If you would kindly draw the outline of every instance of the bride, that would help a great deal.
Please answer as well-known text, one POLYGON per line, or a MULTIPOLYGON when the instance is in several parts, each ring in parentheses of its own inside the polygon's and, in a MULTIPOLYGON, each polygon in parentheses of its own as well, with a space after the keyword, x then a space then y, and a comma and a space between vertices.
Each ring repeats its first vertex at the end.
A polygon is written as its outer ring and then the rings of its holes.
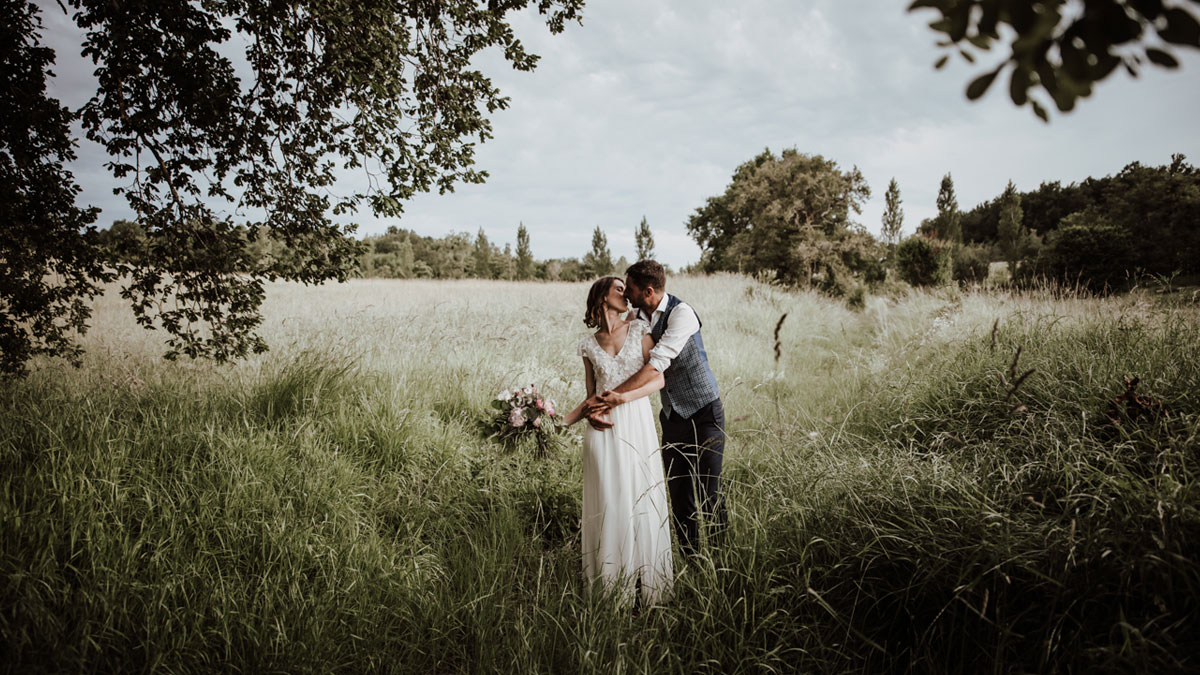
MULTIPOLYGON (((582 547, 584 576, 589 582, 602 581, 607 588, 618 588, 624 597, 631 597, 639 586, 641 604, 653 604, 668 597, 673 579, 669 516, 662 461, 648 395, 664 387, 662 374, 639 390, 624 393, 625 402, 610 409, 611 427, 599 429, 588 426, 584 431, 582 547)), ((597 331, 579 344, 578 352, 583 357, 588 398, 564 418, 568 425, 586 417, 588 405, 596 395, 616 387, 644 366, 653 343, 646 324, 638 320, 625 321, 620 316, 628 310, 623 279, 610 275, 597 280, 589 291, 584 323, 597 331)))

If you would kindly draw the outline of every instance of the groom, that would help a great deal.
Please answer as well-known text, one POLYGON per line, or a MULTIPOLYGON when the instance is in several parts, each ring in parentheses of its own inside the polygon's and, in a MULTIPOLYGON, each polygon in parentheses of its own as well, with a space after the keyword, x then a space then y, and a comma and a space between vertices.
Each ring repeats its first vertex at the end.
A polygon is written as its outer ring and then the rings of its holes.
POLYGON ((719 485, 724 445, 724 413, 715 379, 709 366, 700 331, 701 323, 694 309, 676 297, 665 293, 665 269, 655 260, 642 260, 627 268, 625 297, 638 311, 637 318, 649 324, 655 345, 650 352, 648 363, 618 387, 599 396, 600 405, 587 416, 593 427, 602 428, 612 425, 602 417, 607 409, 623 402, 622 392, 637 389, 661 372, 666 382, 661 394, 662 455, 672 511, 674 532, 685 554, 696 554, 699 541, 698 516, 702 516, 718 528, 726 526, 727 516, 719 485))

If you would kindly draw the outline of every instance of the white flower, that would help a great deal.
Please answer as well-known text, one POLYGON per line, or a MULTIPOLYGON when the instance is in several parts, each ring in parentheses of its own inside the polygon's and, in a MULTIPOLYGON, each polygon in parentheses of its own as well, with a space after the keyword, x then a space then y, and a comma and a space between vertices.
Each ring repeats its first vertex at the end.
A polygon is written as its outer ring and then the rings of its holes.
POLYGON ((497 396, 497 400, 505 401, 509 400, 513 395, 510 391, 506 389, 501 391, 497 396))

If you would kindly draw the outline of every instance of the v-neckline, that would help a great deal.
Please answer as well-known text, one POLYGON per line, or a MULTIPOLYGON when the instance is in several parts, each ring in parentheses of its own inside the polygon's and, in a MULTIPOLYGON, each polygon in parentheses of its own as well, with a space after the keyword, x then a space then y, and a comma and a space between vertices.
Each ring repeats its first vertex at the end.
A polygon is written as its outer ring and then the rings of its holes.
POLYGON ((594 332, 592 336, 594 341, 601 351, 612 359, 618 358, 623 351, 627 343, 628 343, 633 322, 629 322, 626 335, 621 345, 621 346, 615 354, 611 354, 604 349, 603 345, 599 343, 594 332))

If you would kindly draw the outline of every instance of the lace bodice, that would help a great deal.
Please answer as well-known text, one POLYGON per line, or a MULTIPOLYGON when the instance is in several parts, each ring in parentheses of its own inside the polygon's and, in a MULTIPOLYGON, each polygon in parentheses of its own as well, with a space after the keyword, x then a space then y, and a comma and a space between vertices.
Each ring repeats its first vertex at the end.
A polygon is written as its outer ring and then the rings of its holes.
POLYGON ((615 357, 605 351, 596 340, 594 335, 590 335, 579 343, 578 352, 592 363, 595 376, 597 393, 615 388, 639 370, 645 363, 641 347, 644 336, 648 329, 644 321, 636 320, 629 324, 627 336, 623 345, 615 357))

